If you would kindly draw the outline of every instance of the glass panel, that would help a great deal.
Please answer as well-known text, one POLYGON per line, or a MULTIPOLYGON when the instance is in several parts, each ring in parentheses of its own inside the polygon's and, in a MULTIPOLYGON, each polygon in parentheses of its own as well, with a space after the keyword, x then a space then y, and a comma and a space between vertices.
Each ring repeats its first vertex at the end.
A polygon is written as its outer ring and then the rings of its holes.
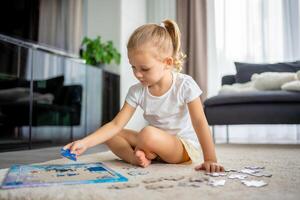
POLYGON ((102 115, 102 95, 103 87, 104 87, 102 79, 103 75, 103 70, 99 68, 93 67, 89 66, 91 67, 87 67, 87 78, 88 76, 87 83, 87 94, 86 111, 87 113, 86 118, 87 128, 87 132, 91 132, 96 130, 101 124, 102 115))
POLYGON ((74 140, 81 138, 94 131, 104 123, 108 122, 116 115, 119 110, 119 75, 111 73, 99 67, 94 67, 83 64, 82 61, 61 53, 54 49, 45 51, 35 44, 24 43, 19 40, 7 40, 0 37, 0 138, 0 151, 6 151, 12 149, 22 149, 30 147, 34 148, 39 147, 55 145, 62 145, 74 140))
POLYGON ((30 56, 28 50, 22 47, 2 41, 0 41, 0 88, 0 151, 3 149, 8 149, 15 146, 22 147, 27 146, 27 140, 24 140, 20 126, 29 126, 30 92, 30 74, 31 76, 30 67, 30 56))
POLYGON ((65 143, 74 139, 74 138, 81 137, 85 134, 84 106, 84 102, 86 75, 86 67, 85 65, 68 58, 35 50, 33 53, 33 93, 32 132, 32 137, 33 141, 40 140, 49 140, 56 143, 65 143))

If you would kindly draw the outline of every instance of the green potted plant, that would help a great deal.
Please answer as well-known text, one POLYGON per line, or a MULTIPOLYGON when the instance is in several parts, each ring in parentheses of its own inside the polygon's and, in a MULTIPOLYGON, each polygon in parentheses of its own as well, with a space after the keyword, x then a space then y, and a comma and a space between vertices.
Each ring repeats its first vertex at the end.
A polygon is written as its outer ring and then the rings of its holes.
POLYGON ((120 60, 121 56, 117 49, 114 46, 112 41, 102 42, 100 36, 98 36, 94 39, 93 39, 86 37, 83 40, 81 44, 80 55, 81 58, 85 60, 86 64, 92 65, 95 66, 99 66, 102 64, 110 64, 113 60, 116 64, 120 64, 120 60))

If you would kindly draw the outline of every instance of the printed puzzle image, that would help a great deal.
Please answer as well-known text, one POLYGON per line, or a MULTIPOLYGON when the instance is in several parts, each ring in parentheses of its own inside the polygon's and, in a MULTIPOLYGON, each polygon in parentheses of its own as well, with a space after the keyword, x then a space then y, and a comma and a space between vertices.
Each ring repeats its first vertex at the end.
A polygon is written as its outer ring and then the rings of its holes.
POLYGON ((84 164, 84 163, 60 165, 13 165, 8 172, 2 184, 1 188, 8 188, 29 187, 40 186, 44 186, 58 184, 88 184, 93 183, 116 182, 124 182, 129 180, 127 178, 105 166, 104 164, 99 162, 100 163, 90 163, 84 164))

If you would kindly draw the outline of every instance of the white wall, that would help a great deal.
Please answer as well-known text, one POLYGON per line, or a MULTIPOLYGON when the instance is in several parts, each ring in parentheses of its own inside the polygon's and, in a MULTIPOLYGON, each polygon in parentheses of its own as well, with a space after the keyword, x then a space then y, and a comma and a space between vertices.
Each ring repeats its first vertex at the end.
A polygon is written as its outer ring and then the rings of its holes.
MULTIPOLYGON (((84 0, 83 13, 83 32, 85 36, 92 37, 101 36, 104 41, 112 40, 121 54, 121 62, 119 66, 113 64, 105 67, 113 72, 120 74, 120 81, 121 97, 120 101, 122 107, 129 87, 135 83, 136 81, 132 73, 131 68, 128 62, 126 45, 129 37, 133 30, 146 22, 146 0, 84 0)), ((127 128, 138 130, 145 126, 145 122, 142 116, 142 112, 139 108, 136 113, 127 126, 127 128)))
POLYGON ((221 77, 220 70, 215 66, 220 66, 217 63, 215 47, 215 22, 214 17, 215 19, 214 6, 214 1, 207 1, 207 42, 208 64, 207 62, 208 66, 207 74, 208 78, 207 77, 208 83, 208 87, 207 96, 209 97, 213 96, 217 94, 221 86, 221 77))
MULTIPOLYGON (((103 41, 112 40, 116 48, 120 50, 120 33, 121 9, 120 5, 121 0, 84 0, 83 3, 83 35, 89 37, 94 38, 99 35, 103 41)), ((107 67, 115 73, 119 73, 119 66, 113 63, 107 67)))
POLYGON ((113 40, 117 48, 121 47, 120 46, 120 17, 121 13, 120 6, 120 0, 85 0, 84 2, 86 11, 84 20, 86 24, 86 29, 84 32, 87 36, 91 37, 95 37, 99 35, 105 40, 113 40))
MULTIPOLYGON (((146 23, 146 0, 122 0, 121 3, 121 39, 120 37, 121 51, 122 59, 120 68, 121 82, 121 104, 123 105, 127 92, 131 85, 138 83, 132 73, 131 67, 128 61, 127 55, 127 51, 126 47, 129 38, 132 33, 137 27, 146 23)), ((142 115, 142 111, 139 107, 135 114, 126 127, 135 130, 139 130, 144 127, 146 123, 142 115)))
MULTIPOLYGON (((165 0, 167 1, 154 0, 84 0, 83 13, 84 30, 83 33, 90 37, 95 37, 99 35, 105 40, 112 40, 121 53, 121 64, 118 66, 114 65, 106 67, 112 71, 120 74, 121 86, 121 107, 123 105, 127 92, 131 85, 138 83, 132 73, 131 67, 128 61, 126 45, 131 33, 139 26, 149 22, 158 23, 166 18, 176 19, 176 0, 165 0)), ((143 128, 146 124, 143 118, 141 109, 139 108, 126 127, 136 130, 143 128)))
POLYGON ((152 23, 159 23, 165 19, 167 18, 169 19, 176 20, 176 0, 147 0, 147 6, 146 4, 147 14, 147 22, 152 23))

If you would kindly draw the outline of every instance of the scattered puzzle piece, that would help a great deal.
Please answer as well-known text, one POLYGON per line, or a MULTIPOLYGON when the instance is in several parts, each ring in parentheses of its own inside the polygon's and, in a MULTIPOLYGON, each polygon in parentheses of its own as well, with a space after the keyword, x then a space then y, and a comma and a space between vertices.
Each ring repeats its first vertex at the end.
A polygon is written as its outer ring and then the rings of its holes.
POLYGON ((159 182, 163 180, 162 178, 149 178, 142 181, 142 182, 147 184, 151 183, 155 183, 159 182))
POLYGON ((259 172, 258 173, 254 173, 252 174, 250 173, 248 174, 256 177, 262 177, 263 175, 263 174, 259 172))
POLYGON ((272 177, 272 174, 267 173, 263 172, 259 172, 257 173, 251 174, 252 176, 259 177, 272 177))
POLYGON ((241 171, 240 169, 240 173, 242 173, 252 175, 256 173, 260 172, 260 170, 246 169, 242 169, 241 171))
POLYGON ((177 184, 179 185, 177 186, 184 187, 201 187, 201 183, 199 182, 181 182, 177 184))
POLYGON ((108 189, 121 189, 134 188, 139 186, 139 184, 135 183, 124 183, 122 184, 115 184, 108 187, 108 189))
POLYGON ((225 172, 237 172, 239 170, 233 169, 229 169, 225 170, 225 172))
POLYGON ((258 180, 242 180, 241 182, 245 185, 249 187, 262 187, 267 185, 267 183, 262 180, 256 181, 258 180))
POLYGON ((145 188, 148 189, 155 190, 160 189, 173 188, 174 186, 175 185, 165 184, 154 184, 150 185, 146 185, 145 188))
POLYGON ((256 170, 265 169, 265 168, 263 165, 262 167, 256 166, 247 166, 243 168, 247 169, 256 170))
POLYGON ((208 185, 215 186, 213 187, 220 186, 224 186, 226 181, 227 180, 222 179, 222 180, 211 179, 208 181, 208 185))
POLYGON ((164 180, 171 181, 178 181, 184 179, 184 176, 170 176, 168 177, 163 177, 164 180))
POLYGON ((221 172, 219 173, 215 172, 211 173, 207 172, 206 174, 205 172, 205 175, 209 175, 209 176, 213 177, 226 176, 227 174, 228 173, 221 172))
POLYGON ((210 180, 206 177, 190 177, 189 180, 189 182, 202 182, 210 180))
POLYGON ((264 172, 263 175, 265 177, 272 177, 272 174, 264 172))
POLYGON ((72 154, 70 151, 70 149, 64 149, 62 148, 60 152, 62 156, 71 160, 76 161, 77 160, 76 155, 77 154, 72 154))
POLYGON ((128 174, 132 176, 136 176, 149 174, 149 172, 147 171, 142 171, 137 170, 133 171, 130 171, 126 174, 128 174))
POLYGON ((131 166, 127 167, 122 167, 122 169, 129 170, 139 169, 137 168, 139 167, 134 166, 131 166))
POLYGON ((248 177, 247 175, 243 174, 232 174, 227 177, 230 179, 236 179, 243 180, 248 177))

